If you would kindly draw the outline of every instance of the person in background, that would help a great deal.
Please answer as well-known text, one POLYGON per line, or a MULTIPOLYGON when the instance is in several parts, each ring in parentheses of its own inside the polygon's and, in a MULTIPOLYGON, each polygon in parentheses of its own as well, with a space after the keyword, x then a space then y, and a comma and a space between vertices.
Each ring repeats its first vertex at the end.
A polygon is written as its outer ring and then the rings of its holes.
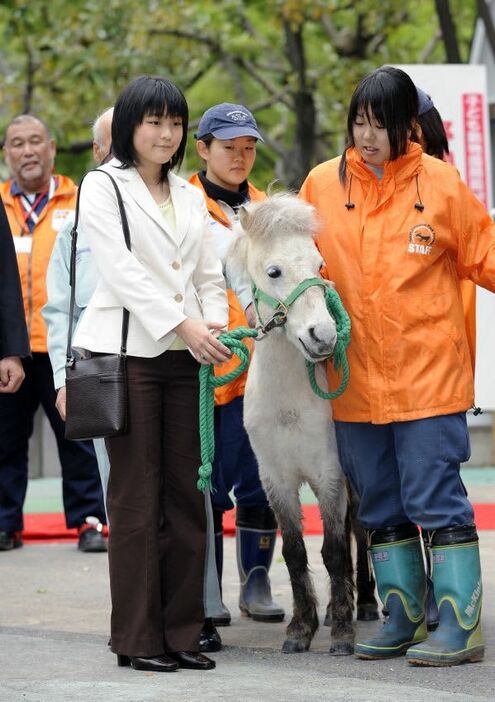
POLYGON ((22 360, 30 355, 29 341, 26 327, 20 282, 14 246, 9 225, 3 204, 0 199, 0 394, 17 393, 25 377, 22 360))
MULTIPOLYGON (((390 615, 378 634, 355 643, 357 658, 384 659, 405 654, 409 664, 429 666, 450 665, 483 659, 484 649, 481 627, 482 584, 478 540, 472 507, 460 478, 460 464, 470 457, 466 412, 473 402, 473 375, 459 283, 464 278, 495 291, 495 224, 453 167, 424 153, 414 140, 418 116, 418 93, 409 76, 398 68, 382 67, 363 78, 352 95, 347 121, 348 143, 342 156, 313 168, 303 185, 299 195, 315 206, 322 223, 316 239, 329 273, 352 319, 352 338, 348 351, 350 378, 345 394, 332 403, 341 466, 360 499, 358 518, 368 532, 371 558, 380 596, 390 615), (431 562, 434 592, 439 611, 439 627, 428 635, 425 619, 426 576, 417 524, 421 529, 431 562)), ((329 385, 335 388, 336 376, 329 367, 329 385)))
POLYGON ((24 361, 25 381, 16 395, 0 396, 0 550, 5 551, 22 546, 23 508, 28 478, 28 442, 33 429, 33 417, 41 403, 55 434, 62 471, 63 499, 67 528, 78 528, 80 550, 86 552, 105 551, 107 546, 100 531, 106 520, 101 483, 92 442, 71 442, 64 438, 64 424, 55 408, 56 396, 52 370, 47 350, 47 333, 41 310, 46 301, 46 270, 57 233, 74 210, 76 198, 76 187, 68 177, 53 172, 56 147, 47 125, 35 116, 26 114, 15 117, 5 129, 4 156, 12 177, 0 186, 0 194, 4 203, 16 249, 32 358, 24 361))
MULTIPOLYGON (((69 320, 70 286, 69 280, 71 245, 71 233, 74 220, 72 212, 56 238, 48 267, 46 279, 47 293, 47 302, 42 311, 48 331, 47 340, 48 351, 53 372, 54 384, 57 391, 56 407, 61 417, 65 422, 66 402, 65 373, 67 339, 69 320)), ((76 256, 77 266, 77 274, 76 297, 74 311, 74 326, 76 326, 96 287, 97 273, 87 240, 82 232, 78 232, 77 252, 76 256)), ((93 127, 93 157, 96 164, 101 165, 109 159, 111 147, 111 128, 113 107, 103 112, 95 121, 93 127)), ((109 473, 108 456, 103 439, 94 439, 94 445, 103 491, 103 496, 105 500, 109 473)))
MULTIPOLYGON (((273 558, 277 529, 277 524, 261 484, 256 460, 243 424, 243 399, 246 376, 246 372, 235 381, 215 390, 215 441, 216 451, 213 475, 214 490, 212 496, 215 530, 215 550, 219 580, 221 584, 223 564, 223 514, 234 506, 229 494, 233 490, 236 502, 236 518, 237 558, 240 581, 239 605, 242 612, 258 621, 275 622, 284 619, 284 610, 272 600, 268 573, 273 558)), ((203 193, 210 218, 210 225, 219 257, 224 261, 226 252, 232 238, 231 228, 238 218, 238 210, 243 203, 264 199, 266 195, 257 189, 248 180, 256 158, 256 142, 262 139, 253 116, 244 105, 222 103, 209 108, 201 117, 197 131, 197 152, 206 167, 189 179, 203 193)), ((250 280, 227 281, 229 304, 229 329, 249 325, 255 327, 256 317, 252 304, 250 280)), ((222 603, 222 610, 212 618, 217 625, 228 625, 231 619, 229 610, 222 603)), ((217 374, 227 373, 237 365, 237 359, 233 358, 230 365, 219 369, 217 374)))
POLYGON ((441 116, 435 106, 431 97, 418 87, 416 87, 419 102, 416 133, 419 141, 425 153, 441 160, 446 160, 449 153, 449 149, 448 140, 441 116))
POLYGON ((169 673, 180 668, 211 670, 216 663, 199 652, 199 638, 204 622, 204 585, 206 529, 204 496, 197 490, 197 471, 201 462, 199 440, 199 364, 222 363, 230 358, 230 351, 216 339, 228 322, 228 307, 221 267, 215 253, 203 199, 197 189, 171 172, 183 159, 187 137, 188 107, 182 92, 166 78, 141 76, 124 88, 115 105, 112 126, 112 160, 100 168, 114 179, 121 193, 129 225, 132 250, 126 248, 114 187, 104 172, 89 172, 81 186, 79 227, 87 239, 99 274, 96 288, 76 331, 73 345, 93 353, 119 353, 123 306, 130 312, 127 346, 128 433, 106 439, 111 464, 106 503, 110 519, 109 560, 112 605, 111 644, 119 665, 130 665, 136 669, 169 673))

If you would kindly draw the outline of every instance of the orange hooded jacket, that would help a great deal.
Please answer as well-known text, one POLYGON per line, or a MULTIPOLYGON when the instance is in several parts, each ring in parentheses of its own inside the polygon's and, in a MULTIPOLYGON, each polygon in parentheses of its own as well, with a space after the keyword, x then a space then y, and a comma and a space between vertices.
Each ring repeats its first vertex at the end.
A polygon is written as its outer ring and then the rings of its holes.
MULTIPOLYGON (((67 176, 56 175, 57 185, 53 194, 41 214, 33 232, 31 252, 17 253, 17 259, 21 281, 26 319, 32 352, 47 353, 47 328, 40 312, 47 300, 45 277, 52 250, 58 231, 75 209, 77 187, 67 176)), ((22 208, 18 198, 11 195, 11 179, 0 185, 0 194, 4 203, 14 239, 24 235, 25 228, 22 208)))
MULTIPOLYGON (((244 394, 247 372, 243 372, 236 380, 215 389, 215 404, 223 405, 244 394)), ((230 230, 232 225, 225 213, 217 202, 208 196, 197 174, 193 174, 188 181, 199 188, 204 195, 207 208, 211 217, 230 230)), ((227 289, 229 305, 229 330, 242 326, 248 326, 246 317, 239 301, 232 289, 227 289)), ((215 375, 220 376, 229 373, 239 365, 239 360, 237 356, 233 356, 232 360, 219 367, 214 367, 215 375)), ((266 198, 266 194, 256 189, 252 184, 248 182, 249 201, 259 201, 266 198)), ((253 349, 252 339, 245 339, 251 353, 253 349)))
MULTIPOLYGON (((352 334, 349 348, 350 380, 347 390, 332 405, 335 420, 381 424, 465 411, 473 402, 473 374, 460 288, 460 278, 467 278, 488 289, 495 290, 495 226, 485 209, 462 181, 453 167, 423 153, 419 145, 410 143, 406 155, 386 163, 381 181, 368 169, 355 149, 347 150, 347 177, 344 187, 339 180, 340 157, 312 169, 299 194, 317 208, 321 221, 317 243, 324 258, 330 279, 334 281, 352 320, 352 334), (424 209, 414 207, 422 202, 424 209)), ((329 385, 335 389, 338 381, 333 369, 329 367, 329 385)))

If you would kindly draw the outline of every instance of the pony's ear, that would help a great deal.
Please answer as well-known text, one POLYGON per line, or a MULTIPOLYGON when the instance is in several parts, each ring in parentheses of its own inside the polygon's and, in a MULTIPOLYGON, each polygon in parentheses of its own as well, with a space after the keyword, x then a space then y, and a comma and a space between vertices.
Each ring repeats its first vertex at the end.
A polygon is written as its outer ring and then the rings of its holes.
POLYGON ((240 232, 237 230, 228 248, 226 255, 226 271, 228 279, 235 280, 240 278, 243 279, 247 274, 248 235, 244 232, 240 232))
POLYGON ((247 229, 251 216, 248 211, 246 207, 243 205, 239 208, 239 219, 240 223, 243 228, 243 229, 247 229))

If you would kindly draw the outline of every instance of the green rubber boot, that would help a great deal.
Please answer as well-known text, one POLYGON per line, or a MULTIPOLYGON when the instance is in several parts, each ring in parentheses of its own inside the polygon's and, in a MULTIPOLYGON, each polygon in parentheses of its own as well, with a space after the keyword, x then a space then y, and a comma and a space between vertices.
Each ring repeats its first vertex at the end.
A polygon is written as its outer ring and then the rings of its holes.
POLYGON ((481 572, 477 532, 474 525, 462 525, 438 530, 429 534, 430 539, 433 585, 439 612, 439 626, 425 642, 411 647, 407 653, 407 661, 413 665, 432 666, 451 666, 466 662, 477 662, 483 660, 484 648, 480 621, 482 598, 481 572))
POLYGON ((425 640, 427 636, 425 614, 426 578, 422 548, 417 528, 412 523, 370 532, 369 538, 370 542, 369 551, 373 565, 379 596, 389 615, 378 634, 372 638, 355 644, 355 656, 364 659, 385 659, 403 655, 411 645, 425 640))

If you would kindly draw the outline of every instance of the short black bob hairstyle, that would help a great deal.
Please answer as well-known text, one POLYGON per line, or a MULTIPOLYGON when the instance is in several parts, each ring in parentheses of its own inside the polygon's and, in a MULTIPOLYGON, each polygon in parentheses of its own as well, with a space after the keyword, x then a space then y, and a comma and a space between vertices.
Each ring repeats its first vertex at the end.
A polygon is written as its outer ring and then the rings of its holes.
POLYGON ((169 171, 182 163, 185 154, 188 126, 188 105, 182 92, 172 83, 164 78, 143 75, 135 79, 125 87, 118 98, 114 108, 112 124, 112 151, 116 158, 122 162, 124 168, 138 165, 138 159, 134 146, 133 140, 136 127, 141 124, 147 115, 158 116, 165 115, 182 118, 183 130, 183 135, 178 149, 170 161, 162 165, 160 181, 166 180, 169 171))
POLYGON ((433 107, 418 117, 418 122, 422 132, 421 142, 424 152, 439 159, 443 160, 445 156, 449 154, 449 148, 447 135, 440 115, 437 108, 433 107))
POLYGON ((372 115, 378 123, 386 128, 391 148, 391 160, 395 160, 406 152, 409 139, 416 140, 414 124, 417 119, 419 106, 416 87, 408 74, 401 70, 390 66, 384 66, 377 69, 363 78, 356 88, 351 98, 347 122, 347 144, 340 163, 339 172, 341 182, 345 183, 346 173, 346 150, 354 145, 353 134, 353 126, 359 112, 365 113, 370 119, 372 115))

